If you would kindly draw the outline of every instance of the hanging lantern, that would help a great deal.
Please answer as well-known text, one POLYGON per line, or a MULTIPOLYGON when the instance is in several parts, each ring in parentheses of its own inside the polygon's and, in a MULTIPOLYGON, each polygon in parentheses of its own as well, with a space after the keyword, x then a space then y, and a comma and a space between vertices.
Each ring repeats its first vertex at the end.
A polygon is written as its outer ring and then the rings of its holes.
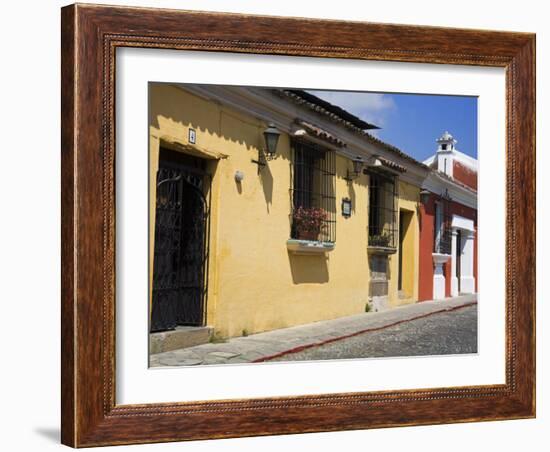
POLYGON ((279 137, 281 133, 275 126, 273 123, 269 123, 267 130, 266 128, 263 133, 266 145, 266 153, 269 157, 273 158, 276 154, 279 137))
POLYGON ((353 172, 356 177, 360 174, 364 165, 364 161, 362 157, 361 156, 357 156, 352 160, 353 166, 353 172))
POLYGON ((431 192, 425 189, 424 189, 420 191, 420 200, 422 204, 426 204, 429 200, 431 193, 431 192))

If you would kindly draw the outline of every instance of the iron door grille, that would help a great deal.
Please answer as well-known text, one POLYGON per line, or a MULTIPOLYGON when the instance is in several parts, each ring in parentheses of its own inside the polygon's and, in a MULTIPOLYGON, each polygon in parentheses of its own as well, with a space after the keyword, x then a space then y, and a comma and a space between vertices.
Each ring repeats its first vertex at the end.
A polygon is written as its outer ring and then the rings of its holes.
POLYGON ((335 152, 329 149, 301 140, 293 140, 292 145, 293 157, 292 155, 291 176, 292 186, 290 191, 291 195, 291 238, 311 240, 325 242, 335 242, 336 236, 335 152), (308 228, 308 221, 312 226, 308 228))
POLYGON ((446 192, 440 196, 440 200, 434 203, 434 253, 445 254, 451 255, 452 241, 452 226, 451 203, 451 199, 447 192, 446 192))
POLYGON ((157 175, 157 185, 153 271, 151 326, 151 332, 170 330, 180 325, 200 326, 204 324, 208 286, 207 282, 208 268, 209 239, 210 179, 207 174, 195 168, 188 167, 169 161, 161 161, 157 175))

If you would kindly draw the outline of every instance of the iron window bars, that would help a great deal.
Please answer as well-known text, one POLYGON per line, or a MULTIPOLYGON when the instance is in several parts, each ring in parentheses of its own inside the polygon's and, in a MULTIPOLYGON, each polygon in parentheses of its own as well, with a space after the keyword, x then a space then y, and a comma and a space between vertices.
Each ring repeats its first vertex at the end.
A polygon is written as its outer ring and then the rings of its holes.
POLYGON ((335 154, 332 150, 305 141, 294 139, 291 144, 293 153, 291 169, 291 179, 292 183, 291 192, 291 238, 335 243, 336 237, 335 154))
POLYGON ((369 225, 368 246, 397 249, 397 191, 396 176, 376 171, 369 171, 369 225))
POLYGON ((447 192, 441 195, 439 200, 434 203, 434 245, 433 252, 441 254, 451 254, 452 240, 452 229, 451 225, 452 221, 451 212, 451 199, 447 192))

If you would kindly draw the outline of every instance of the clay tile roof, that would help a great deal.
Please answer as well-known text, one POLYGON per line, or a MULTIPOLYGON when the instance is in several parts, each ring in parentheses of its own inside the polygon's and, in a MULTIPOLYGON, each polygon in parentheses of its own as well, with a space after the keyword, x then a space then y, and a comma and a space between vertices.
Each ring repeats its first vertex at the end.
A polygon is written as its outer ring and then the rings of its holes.
POLYGON ((429 167, 402 151, 398 148, 379 139, 365 132, 364 135, 367 140, 371 142, 379 145, 393 153, 398 155, 402 158, 424 169, 429 169, 429 167))
POLYGON ((370 134, 367 130, 372 129, 379 129, 379 127, 361 120, 355 116, 339 107, 331 104, 303 90, 279 89, 273 89, 272 92, 277 96, 286 98, 299 105, 309 109, 345 127, 349 130, 361 136, 368 141, 378 145, 406 160, 415 165, 425 169, 425 170, 430 168, 394 146, 379 139, 370 134))
POLYGON ((403 166, 397 163, 379 156, 377 156, 377 158, 382 164, 384 166, 392 170, 397 171, 402 173, 406 172, 406 167, 403 166))
POLYGON ((339 107, 328 102, 310 93, 303 90, 291 89, 281 89, 279 90, 274 90, 279 96, 285 96, 294 102, 327 117, 333 121, 341 123, 346 126, 356 128, 360 130, 379 129, 379 127, 375 125, 362 120, 356 116, 339 107))
POLYGON ((452 182, 457 185, 473 193, 477 194, 477 190, 469 186, 450 176, 442 172, 432 168, 432 172, 441 178, 448 181, 452 182))
POLYGON ((345 147, 346 143, 328 132, 314 125, 302 120, 296 120, 296 124, 305 129, 307 133, 315 137, 328 142, 335 145, 339 147, 345 147))

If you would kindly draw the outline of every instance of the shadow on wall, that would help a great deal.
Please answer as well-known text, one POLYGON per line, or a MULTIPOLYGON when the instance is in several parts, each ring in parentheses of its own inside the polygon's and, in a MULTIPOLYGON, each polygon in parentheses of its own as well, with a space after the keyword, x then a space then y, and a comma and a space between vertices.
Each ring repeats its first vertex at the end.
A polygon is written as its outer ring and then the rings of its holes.
POLYGON ((267 211, 269 214, 270 208, 271 203, 272 205, 273 187, 274 181, 272 173, 268 163, 264 166, 259 166, 259 170, 258 174, 263 191, 266 204, 267 211))
POLYGON ((298 255, 288 252, 293 282, 295 284, 309 283, 318 284, 326 283, 329 281, 328 264, 328 258, 324 255, 298 255))
POLYGON ((240 181, 235 180, 235 184, 237 189, 237 192, 240 194, 242 194, 243 189, 242 188, 242 182, 240 181))
POLYGON ((416 193, 412 193, 399 187, 398 193, 400 200, 404 201, 408 201, 418 203, 420 202, 419 195, 416 193))
MULTIPOLYGON (((353 183, 347 182, 348 198, 351 202, 351 206, 352 210, 351 211, 353 216, 355 214, 356 204, 356 197, 355 188, 353 183)), ((337 199, 341 204, 342 200, 343 199, 337 199)))

